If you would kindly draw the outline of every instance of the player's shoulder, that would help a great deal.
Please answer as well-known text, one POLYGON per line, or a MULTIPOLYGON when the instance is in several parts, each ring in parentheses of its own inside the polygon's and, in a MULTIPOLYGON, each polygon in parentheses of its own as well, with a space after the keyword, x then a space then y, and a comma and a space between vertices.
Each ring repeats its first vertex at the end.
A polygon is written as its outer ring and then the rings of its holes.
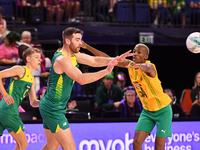
POLYGON ((25 70, 25 67, 24 66, 16 65, 14 66, 9 69, 14 70, 20 71, 25 70))

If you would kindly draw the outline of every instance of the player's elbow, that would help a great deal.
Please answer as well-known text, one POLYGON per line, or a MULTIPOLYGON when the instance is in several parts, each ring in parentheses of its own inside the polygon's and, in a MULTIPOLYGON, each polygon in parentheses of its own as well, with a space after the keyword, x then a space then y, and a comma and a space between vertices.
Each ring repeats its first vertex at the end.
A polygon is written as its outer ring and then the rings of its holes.
POLYGON ((86 83, 82 80, 78 81, 77 82, 81 85, 85 85, 86 83))

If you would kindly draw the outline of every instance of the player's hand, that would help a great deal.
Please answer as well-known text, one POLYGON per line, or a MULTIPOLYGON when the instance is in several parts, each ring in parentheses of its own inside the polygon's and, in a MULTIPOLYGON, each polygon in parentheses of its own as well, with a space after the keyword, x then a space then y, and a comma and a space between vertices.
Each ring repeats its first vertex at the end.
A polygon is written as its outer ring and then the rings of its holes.
POLYGON ((74 100, 70 102, 68 102, 68 109, 74 109, 77 105, 76 101, 74 100))
POLYGON ((83 40, 82 43, 81 48, 87 49, 87 45, 83 40))
POLYGON ((12 96, 8 95, 7 95, 3 97, 5 101, 7 104, 8 105, 15 103, 14 102, 14 100, 12 96))
POLYGON ((113 68, 117 65, 118 65, 118 63, 117 59, 119 59, 119 56, 116 57, 110 61, 106 69, 107 69, 108 73, 112 72, 113 68))
POLYGON ((119 57, 117 60, 118 62, 122 62, 127 58, 125 57, 133 56, 133 53, 129 53, 133 50, 130 50, 121 55, 119 57))
POLYGON ((139 69, 140 67, 134 62, 132 62, 132 63, 124 67, 129 68, 139 69))

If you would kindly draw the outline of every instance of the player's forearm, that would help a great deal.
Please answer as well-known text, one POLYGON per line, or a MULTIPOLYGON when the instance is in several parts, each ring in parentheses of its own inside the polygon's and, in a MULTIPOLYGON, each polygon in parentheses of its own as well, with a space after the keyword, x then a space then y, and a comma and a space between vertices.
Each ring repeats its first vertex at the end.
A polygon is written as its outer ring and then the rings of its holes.
POLYGON ((0 59, 0 63, 3 64, 15 64, 17 62, 12 60, 6 59, 0 59))
POLYGON ((87 45, 86 48, 88 50, 96 56, 107 57, 111 57, 105 53, 98 50, 94 48, 89 45, 87 45))
POLYGON ((39 107, 39 100, 35 99, 34 101, 30 101, 30 105, 33 107, 39 107))
POLYGON ((107 75, 109 72, 108 73, 107 69, 106 69, 93 73, 84 73, 77 79, 79 80, 75 80, 80 84, 82 85, 86 84, 91 83, 100 79, 107 75))
POLYGON ((110 58, 106 57, 95 57, 94 60, 93 65, 91 66, 96 67, 100 67, 107 66, 109 63, 113 58, 109 57, 110 58))

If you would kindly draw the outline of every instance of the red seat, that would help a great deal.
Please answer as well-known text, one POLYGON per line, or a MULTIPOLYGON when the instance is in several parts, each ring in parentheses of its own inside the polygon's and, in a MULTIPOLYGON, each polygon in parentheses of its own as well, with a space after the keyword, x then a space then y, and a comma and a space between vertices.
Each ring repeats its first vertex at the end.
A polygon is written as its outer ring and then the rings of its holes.
POLYGON ((192 101, 190 96, 191 90, 192 89, 184 89, 182 92, 181 96, 180 101, 181 106, 186 115, 189 115, 190 113, 190 112, 192 105, 192 101))

